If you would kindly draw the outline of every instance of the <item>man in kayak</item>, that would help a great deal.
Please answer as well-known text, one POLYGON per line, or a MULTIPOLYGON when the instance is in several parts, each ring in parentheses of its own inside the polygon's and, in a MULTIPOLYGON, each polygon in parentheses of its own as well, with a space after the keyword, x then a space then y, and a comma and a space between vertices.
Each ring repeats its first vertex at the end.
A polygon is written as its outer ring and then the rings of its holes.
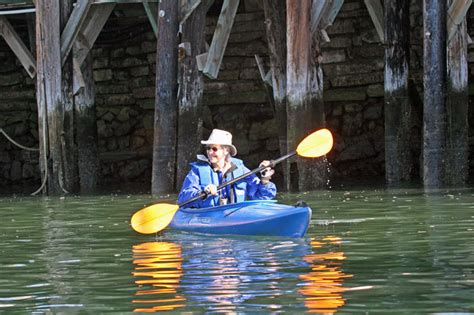
MULTIPOLYGON (((207 198, 196 201, 188 205, 190 207, 209 207, 231 203, 241 202, 247 200, 256 200, 271 199, 275 198, 276 192, 276 187, 274 183, 270 181, 274 171, 272 168, 268 167, 261 172, 261 179, 254 174, 250 175, 234 184, 225 187, 218 192, 216 187, 223 183, 229 181, 250 171, 241 160, 233 157, 237 154, 237 149, 232 143, 232 136, 230 132, 218 129, 214 129, 208 139, 200 142, 206 146, 206 155, 198 155, 196 162, 191 163, 191 169, 185 179, 178 197, 178 203, 184 202, 196 196, 204 191, 208 194, 207 198)), ((261 162, 260 166, 269 166, 270 162, 265 160, 261 162)))

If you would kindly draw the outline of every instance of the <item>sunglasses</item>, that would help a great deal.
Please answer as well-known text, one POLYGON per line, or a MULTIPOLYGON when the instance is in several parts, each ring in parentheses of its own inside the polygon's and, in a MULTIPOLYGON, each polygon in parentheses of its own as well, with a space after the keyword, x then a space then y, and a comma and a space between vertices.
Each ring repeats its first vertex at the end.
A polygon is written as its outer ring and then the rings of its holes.
POLYGON ((215 146, 208 146, 207 145, 206 150, 209 151, 217 152, 220 148, 218 148, 215 146))

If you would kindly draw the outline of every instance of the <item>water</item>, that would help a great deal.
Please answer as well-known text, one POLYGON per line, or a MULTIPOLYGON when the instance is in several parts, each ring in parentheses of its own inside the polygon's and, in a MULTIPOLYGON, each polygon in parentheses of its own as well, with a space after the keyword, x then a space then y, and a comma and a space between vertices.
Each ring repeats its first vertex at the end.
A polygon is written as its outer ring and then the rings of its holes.
POLYGON ((168 230, 157 236, 138 235, 129 228, 130 215, 152 201, 149 196, 108 196, 52 198, 2 198, 0 205, 0 313, 10 314, 79 313, 119 313, 142 312, 189 313, 266 314, 311 312, 328 313, 474 313, 474 190, 465 190, 445 193, 431 197, 414 189, 394 191, 355 190, 323 192, 279 196, 282 202, 291 204, 303 198, 313 209, 313 218, 307 237, 303 239, 269 239, 253 237, 220 237, 182 233, 168 230))

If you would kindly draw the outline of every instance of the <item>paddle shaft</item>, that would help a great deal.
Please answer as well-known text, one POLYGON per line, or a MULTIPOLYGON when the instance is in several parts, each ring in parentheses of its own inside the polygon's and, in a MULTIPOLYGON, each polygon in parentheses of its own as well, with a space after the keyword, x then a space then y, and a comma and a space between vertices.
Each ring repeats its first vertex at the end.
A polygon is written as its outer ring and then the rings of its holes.
MULTIPOLYGON (((217 187, 217 191, 218 191, 225 187, 233 184, 251 175, 259 172, 267 168, 268 167, 272 167, 272 168, 279 163, 283 161, 296 155, 298 153, 295 151, 292 152, 279 158, 275 160, 270 161, 270 165, 268 166, 260 166, 257 168, 251 171, 222 184, 217 187)), ((201 199, 205 199, 208 195, 206 192, 202 191, 200 194, 178 205, 180 208, 188 204, 201 199)))

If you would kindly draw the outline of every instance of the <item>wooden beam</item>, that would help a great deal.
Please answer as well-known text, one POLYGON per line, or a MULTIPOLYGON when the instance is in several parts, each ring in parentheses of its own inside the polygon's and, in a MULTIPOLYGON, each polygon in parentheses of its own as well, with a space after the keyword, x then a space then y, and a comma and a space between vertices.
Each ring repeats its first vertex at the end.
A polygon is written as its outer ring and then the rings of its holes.
POLYGON ((75 96, 74 100, 75 108, 76 133, 81 136, 77 138, 79 184, 81 193, 93 193, 96 187, 99 175, 99 164, 97 142, 98 144, 97 133, 97 126, 95 96, 95 86, 93 76, 93 60, 91 52, 84 61, 81 68, 78 73, 80 72, 83 82, 77 85, 84 85, 75 96))
POLYGON ((177 96, 178 90, 178 55, 179 5, 177 0, 162 0, 159 5, 159 11, 165 14, 158 14, 158 35, 156 57, 156 82, 154 128, 153 161, 152 164, 152 186, 151 191, 154 196, 175 191, 176 177, 177 144, 178 116, 177 96))
POLYGON ((15 15, 31 13, 37 12, 35 8, 24 8, 22 9, 14 9, 4 10, 0 10, 0 15, 15 15))
POLYGON ((61 52, 62 64, 64 64, 71 50, 79 32, 84 22, 92 4, 92 0, 78 0, 65 27, 61 36, 61 52))
POLYGON ((142 3, 146 2, 151 3, 156 3, 161 1, 159 0, 93 0, 93 3, 96 4, 115 4, 134 3, 142 3))
POLYGON ((20 37, 9 22, 6 17, 0 15, 0 34, 2 35, 9 46, 13 51, 18 58, 25 69, 31 78, 34 78, 36 75, 36 64, 35 59, 30 52, 23 42, 20 37))
POLYGON ((329 25, 332 25, 343 4, 344 4, 344 0, 333 0, 333 3, 329 13, 328 19, 329 25))
POLYGON ((76 42, 78 43, 77 50, 77 54, 75 57, 81 66, 87 56, 92 47, 103 28, 115 6, 115 3, 109 3, 107 4, 95 5, 91 7, 90 11, 77 38, 76 42))
POLYGON ((75 58, 73 58, 73 73, 74 77, 73 84, 73 93, 74 95, 78 95, 85 86, 85 82, 84 77, 81 70, 81 66, 79 64, 78 60, 75 58))
POLYGON ((217 78, 229 37, 240 0, 224 0, 224 1, 211 44, 207 61, 203 73, 210 78, 215 79, 217 78))
POLYGON ((447 26, 448 32, 448 42, 452 39, 457 30, 459 25, 462 23, 465 18, 467 12, 472 3, 472 0, 454 0, 450 6, 448 10, 447 26))
MULTIPOLYGON (((446 131, 447 137, 446 166, 449 171, 446 174, 447 185, 454 187, 462 187, 467 181, 469 177, 469 124, 468 120, 469 114, 469 88, 468 75, 469 77, 467 22, 466 18, 460 18, 456 24, 455 31, 447 46, 447 61, 448 77, 446 95, 447 127, 446 131)), ((450 3, 454 4, 459 1, 452 0, 450 3)), ((452 5, 448 11, 448 16, 451 10, 452 5)))
POLYGON ((391 187, 396 187, 404 182, 408 182, 414 178, 415 159, 410 152, 413 141, 419 140, 419 135, 413 134, 412 129, 414 114, 414 108, 409 91, 409 53, 410 49, 409 36, 410 30, 409 2, 405 0, 391 0, 385 2, 384 10, 385 14, 384 26, 386 30, 384 84, 384 125, 385 161, 385 175, 386 183, 391 187))
MULTIPOLYGON (((333 24, 334 21, 344 2, 344 0, 326 0, 328 1, 313 0, 312 4, 311 13, 311 33, 314 34, 318 28, 321 30, 325 30, 328 26, 333 24)), ((330 41, 329 40, 327 33, 323 33, 323 37, 326 41, 330 41)))
MULTIPOLYGON (((311 79, 313 69, 311 59, 312 58, 311 51, 312 42, 310 18, 311 10, 311 0, 286 0, 287 52, 287 60, 286 67, 287 83, 286 87, 287 115, 287 150, 291 151, 303 137, 315 128, 313 119, 311 79)), ((290 184, 291 188, 301 191, 314 189, 311 185, 314 179, 307 175, 311 174, 311 169, 306 169, 306 163, 303 159, 299 159, 291 163, 290 169, 297 171, 297 176, 290 175, 290 184)))
MULTIPOLYGON (((274 107, 274 115, 277 125, 280 154, 284 155, 288 153, 287 142, 287 120, 286 97, 286 53, 287 48, 286 23, 286 1, 263 0, 266 36, 268 45, 268 52, 269 58, 272 87, 273 92, 272 96, 274 107)), ((289 160, 281 162, 281 168, 283 176, 283 190, 289 190, 289 160)))
POLYGON ((446 131, 447 113, 446 91, 447 85, 447 49, 446 44, 447 30, 447 26, 446 22, 448 10, 446 0, 424 0, 423 24, 423 34, 430 34, 423 36, 423 80, 424 84, 423 115, 423 166, 420 165, 420 170, 423 170, 423 178, 425 190, 438 189, 445 187, 446 174, 447 168, 446 157, 447 129, 446 131))
POLYGON ((264 66, 262 58, 258 55, 256 55, 258 54, 254 55, 261 77, 262 81, 263 81, 266 93, 269 101, 273 109, 275 107, 273 95, 272 80, 271 68, 267 73, 265 73, 264 66))
POLYGON ((182 27, 185 22, 195 9, 200 5, 202 1, 200 0, 186 0, 184 5, 181 7, 182 17, 181 15, 180 29, 182 29, 182 27))
POLYGON ((330 6, 332 1, 326 1, 314 0, 312 1, 311 10, 311 34, 314 34, 322 18, 322 17, 327 11, 330 6))
POLYGON ((384 42, 384 14, 383 7, 381 1, 382 0, 364 0, 365 3, 367 7, 369 13, 376 29, 378 35, 381 42, 384 42))
POLYGON ((196 56, 204 52, 206 48, 205 45, 206 7, 201 3, 184 22, 181 26, 181 38, 182 42, 179 46, 183 48, 179 56, 178 67, 178 82, 179 86, 177 98, 178 102, 177 151, 176 186, 176 191, 180 189, 185 177, 189 171, 189 163, 195 160, 196 155, 201 151, 201 144, 203 125, 203 104, 204 82, 202 73, 198 70, 197 65, 196 56))
POLYGON ((207 0, 205 3, 206 7, 205 11, 208 12, 210 8, 211 8, 215 1, 216 0, 207 0))
POLYGON ((158 31, 157 16, 158 18, 157 11, 157 6, 148 2, 143 2, 143 6, 147 15, 148 18, 156 37, 158 36, 158 31))
POLYGON ((199 71, 203 71, 205 67, 208 56, 208 54, 207 52, 196 56, 197 66, 199 71))
POLYGON ((46 188, 44 191, 49 194, 63 194, 63 158, 61 150, 61 145, 63 129, 63 122, 62 117, 63 107, 61 103, 62 95, 60 45, 60 6, 59 1, 37 0, 36 25, 37 63, 37 89, 36 87, 38 110, 38 128, 40 151, 40 166, 42 174, 43 185, 40 189, 46 188))
POLYGON ((258 55, 257 54, 253 57, 255 57, 257 65, 262 81, 267 85, 272 86, 271 71, 270 69, 266 74, 265 72, 262 58, 258 55))

